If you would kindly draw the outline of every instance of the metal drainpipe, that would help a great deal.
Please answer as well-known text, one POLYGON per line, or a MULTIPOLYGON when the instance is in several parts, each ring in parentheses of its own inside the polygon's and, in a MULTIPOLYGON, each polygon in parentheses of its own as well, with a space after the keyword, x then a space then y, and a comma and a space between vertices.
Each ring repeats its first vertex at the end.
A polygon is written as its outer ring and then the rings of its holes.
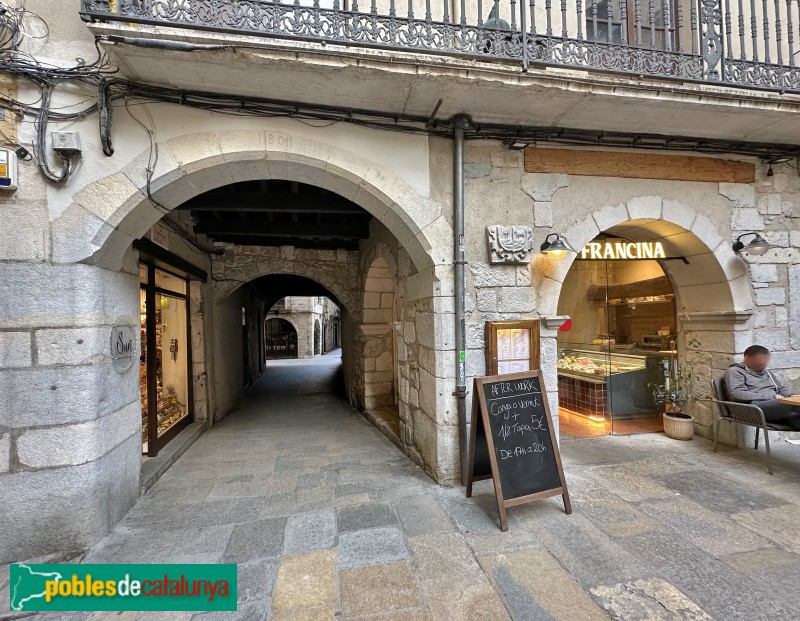
POLYGON ((458 418, 461 432, 460 451, 462 466, 462 482, 464 478, 465 469, 466 427, 466 383, 465 360, 465 328, 464 229, 464 125, 466 121, 465 116, 458 116, 455 120, 454 145, 454 267, 455 285, 454 290, 455 322, 455 347, 456 383, 455 392, 458 418))

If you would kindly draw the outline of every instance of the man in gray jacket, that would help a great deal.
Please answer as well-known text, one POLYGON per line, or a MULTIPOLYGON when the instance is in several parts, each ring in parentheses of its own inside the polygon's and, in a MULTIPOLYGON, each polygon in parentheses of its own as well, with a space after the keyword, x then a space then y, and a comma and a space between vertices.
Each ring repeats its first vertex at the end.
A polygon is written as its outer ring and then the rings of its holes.
POLYGON ((733 364, 723 377, 729 400, 756 405, 762 409, 767 422, 788 425, 800 431, 800 407, 784 401, 786 397, 794 396, 784 383, 781 377, 767 369, 770 358, 770 351, 763 346, 753 345, 745 350, 743 363, 733 364))

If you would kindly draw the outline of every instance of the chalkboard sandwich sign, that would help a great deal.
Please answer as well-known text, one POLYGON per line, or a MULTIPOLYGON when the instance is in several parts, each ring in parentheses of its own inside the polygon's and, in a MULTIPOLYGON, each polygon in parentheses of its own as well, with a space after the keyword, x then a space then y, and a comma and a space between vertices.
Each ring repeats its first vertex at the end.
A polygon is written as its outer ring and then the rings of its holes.
POLYGON ((474 379, 466 495, 471 498, 473 481, 492 478, 498 505, 501 529, 507 531, 506 508, 557 495, 562 495, 566 514, 572 511, 545 389, 541 386, 540 371, 528 371, 474 379))

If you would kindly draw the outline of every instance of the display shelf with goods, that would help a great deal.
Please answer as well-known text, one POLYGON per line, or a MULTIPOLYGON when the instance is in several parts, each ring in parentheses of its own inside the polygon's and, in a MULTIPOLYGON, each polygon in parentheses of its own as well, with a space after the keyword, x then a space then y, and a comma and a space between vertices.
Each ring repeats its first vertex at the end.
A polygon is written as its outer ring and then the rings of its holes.
POLYGON ((640 350, 628 350, 636 353, 611 353, 608 347, 586 345, 582 348, 563 348, 559 351, 558 368, 559 398, 561 407, 574 413, 586 416, 594 420, 608 420, 658 416, 658 408, 648 385, 663 378, 664 361, 670 362, 670 354, 640 350))
POLYGON ((188 350, 189 346, 187 284, 183 279, 149 266, 147 270, 142 270, 141 319, 140 385, 142 422, 142 453, 152 457, 186 425, 191 421, 188 350), (162 290, 169 286, 170 291, 162 290), (177 290, 173 295, 172 288, 177 290))

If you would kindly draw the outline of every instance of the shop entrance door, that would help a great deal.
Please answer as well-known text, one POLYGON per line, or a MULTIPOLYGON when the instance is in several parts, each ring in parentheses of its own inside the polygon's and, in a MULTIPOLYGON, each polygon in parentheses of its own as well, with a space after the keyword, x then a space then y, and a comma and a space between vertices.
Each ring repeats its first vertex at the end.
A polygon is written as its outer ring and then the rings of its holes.
MULTIPOLYGON (((662 427, 660 410, 653 395, 655 387, 664 382, 664 370, 674 356, 676 313, 672 287, 657 260, 632 258, 584 258, 579 254, 564 282, 559 303, 559 314, 569 315, 572 319, 559 334, 559 401, 562 433, 566 435, 589 436, 660 431, 662 427)), ((604 244, 628 243, 617 238, 603 237, 593 242, 604 244)))

